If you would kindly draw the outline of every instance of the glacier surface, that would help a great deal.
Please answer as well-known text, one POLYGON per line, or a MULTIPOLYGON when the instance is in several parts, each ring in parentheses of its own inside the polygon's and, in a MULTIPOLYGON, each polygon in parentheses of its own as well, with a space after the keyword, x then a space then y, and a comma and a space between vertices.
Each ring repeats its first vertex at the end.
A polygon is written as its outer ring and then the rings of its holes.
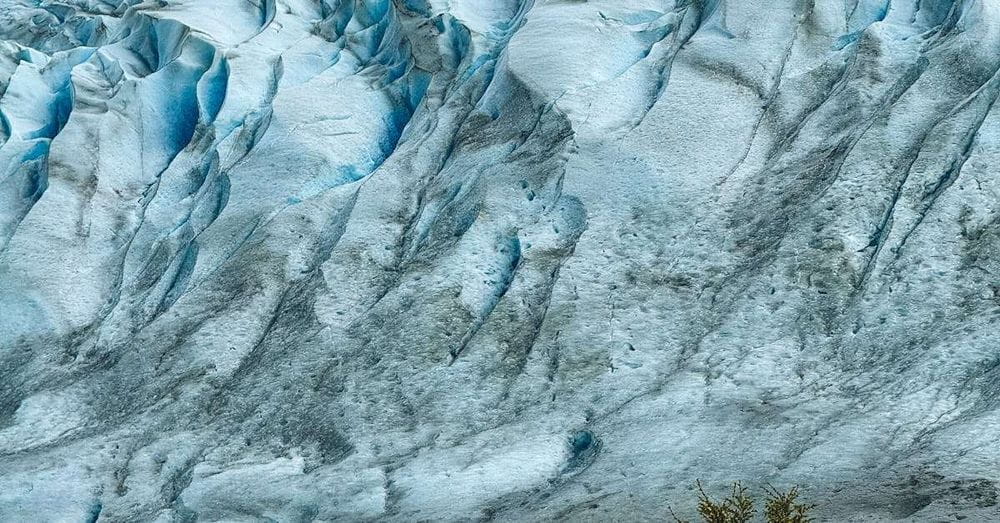
POLYGON ((1000 2, 977 0, 0 0, 0 521, 364 521, 368 520, 641 521, 692 513, 696 478, 718 493, 733 479, 752 485, 801 486, 823 521, 1000 521, 1000 73, 1000 2))

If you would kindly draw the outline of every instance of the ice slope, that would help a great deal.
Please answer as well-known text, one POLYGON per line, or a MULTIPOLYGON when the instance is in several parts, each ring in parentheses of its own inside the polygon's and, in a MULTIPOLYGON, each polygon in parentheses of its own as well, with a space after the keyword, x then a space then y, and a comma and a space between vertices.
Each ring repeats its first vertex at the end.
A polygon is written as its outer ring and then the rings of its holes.
POLYGON ((695 478, 718 490, 736 478, 754 486, 799 484, 825 521, 1000 520, 1000 330, 1000 178, 1000 4, 989 0, 5 0, 0 1, 0 521, 656 520, 693 511, 695 478))

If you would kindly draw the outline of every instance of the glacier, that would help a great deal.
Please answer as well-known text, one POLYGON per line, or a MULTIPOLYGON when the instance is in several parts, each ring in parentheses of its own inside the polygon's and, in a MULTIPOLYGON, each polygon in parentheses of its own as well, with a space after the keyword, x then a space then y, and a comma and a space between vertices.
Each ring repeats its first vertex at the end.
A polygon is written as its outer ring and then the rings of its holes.
POLYGON ((1000 2, 978 0, 0 0, 0 521, 659 521, 695 511, 697 479, 715 494, 737 479, 752 487, 799 485, 821 521, 1000 521, 1000 74, 1000 2))

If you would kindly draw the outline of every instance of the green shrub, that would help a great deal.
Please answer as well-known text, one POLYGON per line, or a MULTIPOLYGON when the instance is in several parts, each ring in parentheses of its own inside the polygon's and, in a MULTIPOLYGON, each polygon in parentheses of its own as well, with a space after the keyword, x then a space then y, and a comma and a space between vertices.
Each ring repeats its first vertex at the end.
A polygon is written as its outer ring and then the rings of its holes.
POLYGON ((784 493, 779 491, 770 485, 767 490, 768 499, 765 503, 765 517, 769 523, 809 523, 813 519, 808 517, 808 512, 816 506, 796 503, 799 493, 798 486, 793 486, 788 492, 784 493))
MULTIPOLYGON (((705 492, 699 480, 696 484, 699 494, 697 509, 703 523, 749 523, 756 513, 753 500, 749 494, 748 488, 737 482, 733 483, 731 494, 720 502, 713 501, 705 492)), ((816 506, 798 503, 799 487, 793 487, 787 492, 781 492, 773 487, 767 487, 764 516, 767 523, 809 523, 814 520, 807 515, 816 506)), ((676 523, 689 523, 680 519, 669 509, 676 523)))

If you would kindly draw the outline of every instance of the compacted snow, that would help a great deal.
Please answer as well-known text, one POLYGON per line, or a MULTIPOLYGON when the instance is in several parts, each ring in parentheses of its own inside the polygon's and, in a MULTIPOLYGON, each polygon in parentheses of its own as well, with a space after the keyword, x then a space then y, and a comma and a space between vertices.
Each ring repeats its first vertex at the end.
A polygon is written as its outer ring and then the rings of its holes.
POLYGON ((663 521, 673 511, 693 515, 696 478, 717 494, 735 479, 752 486, 798 486, 827 521, 1000 521, 1000 181, 1000 2, 989 0, 151 0, 0 0, 0 521, 320 521, 343 520, 663 521))

